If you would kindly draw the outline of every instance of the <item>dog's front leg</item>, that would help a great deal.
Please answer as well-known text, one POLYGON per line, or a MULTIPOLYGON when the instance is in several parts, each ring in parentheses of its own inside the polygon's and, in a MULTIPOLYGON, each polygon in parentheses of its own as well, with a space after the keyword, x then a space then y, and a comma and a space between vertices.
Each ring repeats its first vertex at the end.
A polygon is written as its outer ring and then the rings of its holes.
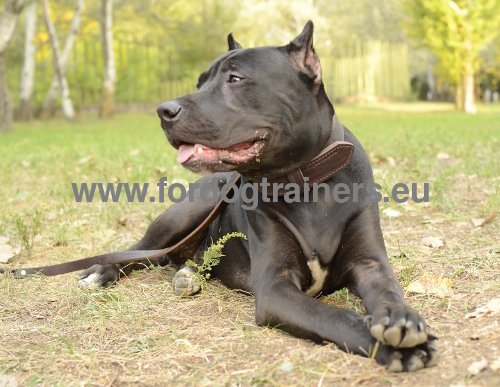
MULTIPOLYGON (((365 356, 371 356, 377 340, 372 336, 362 317, 354 312, 334 307, 304 294, 303 289, 307 287, 310 279, 300 262, 305 262, 300 249, 292 239, 282 234, 280 239, 251 248, 252 262, 252 286, 256 301, 256 321, 258 325, 275 327, 299 337, 319 342, 333 342, 342 350, 365 356)), ((426 343, 421 346, 405 349, 397 349, 380 343, 374 355, 379 363, 386 365, 390 371, 413 371, 431 364, 431 352, 426 343)))
MULTIPOLYGON (((374 339, 363 322, 363 317, 353 312, 333 307, 306 295, 303 290, 311 279, 307 271, 307 266, 301 264, 305 259, 300 248, 292 238, 282 232, 278 239, 250 246, 251 258, 251 270, 252 286, 256 302, 256 321, 258 325, 268 325, 279 328, 296 336, 313 340, 317 342, 328 341, 334 343, 344 350, 367 356, 375 343, 374 339)), ((272 236, 278 234, 269 232, 272 236)), ((249 238, 250 244, 253 238, 249 238)))
POLYGON ((406 367, 412 370, 430 366, 435 363, 437 356, 436 350, 431 343, 435 337, 427 333, 426 323, 419 313, 407 305, 404 301, 402 289, 392 269, 389 265, 380 227, 378 213, 374 207, 367 207, 354 219, 350 223, 344 233, 341 243, 342 249, 338 256, 336 264, 339 271, 344 273, 344 284, 350 288, 362 298, 368 314, 367 320, 372 336, 382 343, 395 348, 419 348, 424 351, 419 353, 419 359, 414 359, 406 367))
MULTIPOLYGON (((171 206, 158 217, 149 227, 142 239, 128 250, 151 250, 162 249, 179 241, 198 226, 208 215, 217 203, 216 196, 211 200, 201 199, 201 189, 192 196, 188 196, 183 202, 171 206)), ((164 265, 168 263, 168 256, 163 259, 147 260, 125 265, 94 265, 80 273, 80 280, 83 285, 107 287, 117 282, 121 276, 129 274, 133 270, 147 267, 160 263, 164 265)), ((198 290, 190 287, 192 272, 189 268, 182 268, 174 279, 174 290, 179 294, 192 294, 198 290)), ((219 174, 205 177, 197 181, 198 186, 202 188, 211 189, 215 183, 219 188, 227 182, 228 175, 219 174)), ((200 235, 201 240, 204 235, 200 235)))

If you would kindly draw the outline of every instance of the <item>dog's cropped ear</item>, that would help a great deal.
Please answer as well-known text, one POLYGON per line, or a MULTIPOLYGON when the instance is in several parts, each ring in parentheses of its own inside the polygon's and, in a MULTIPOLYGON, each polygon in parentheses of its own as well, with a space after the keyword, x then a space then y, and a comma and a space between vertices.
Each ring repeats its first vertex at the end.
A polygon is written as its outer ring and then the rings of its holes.
POLYGON ((243 48, 234 38, 231 32, 227 37, 228 47, 228 51, 233 51, 231 50, 239 49, 243 48))
POLYGON ((300 34, 291 42, 286 46, 292 65, 296 71, 304 74, 312 80, 313 84, 313 92, 316 93, 321 85, 322 79, 322 75, 321 66, 319 58, 315 52, 313 45, 313 35, 314 27, 312 21, 308 21, 300 34))

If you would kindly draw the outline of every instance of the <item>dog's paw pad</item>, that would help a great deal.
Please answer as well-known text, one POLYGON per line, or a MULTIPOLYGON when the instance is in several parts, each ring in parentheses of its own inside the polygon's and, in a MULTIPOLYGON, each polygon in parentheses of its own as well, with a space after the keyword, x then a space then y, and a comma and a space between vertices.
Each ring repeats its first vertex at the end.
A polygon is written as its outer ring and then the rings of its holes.
POLYGON ((409 372, 417 371, 418 370, 423 369, 428 358, 426 352, 421 350, 417 350, 414 354, 410 356, 407 362, 407 367, 409 372))
POLYGON ((188 267, 185 267, 176 272, 172 281, 173 290, 177 295, 182 296, 188 296, 193 295, 199 292, 200 288, 199 284, 196 284, 194 278, 194 273, 192 269, 188 267))
POLYGON ((431 340, 435 337, 427 334, 425 324, 421 316, 414 310, 403 304, 396 304, 394 305, 386 306, 374 312, 370 318, 365 320, 372 336, 383 344, 398 348, 412 348, 431 340))
MULTIPOLYGON (((385 342, 384 333, 386 329, 386 327, 390 322, 390 318, 388 317, 384 317, 378 321, 378 323, 371 325, 370 330, 371 335, 379 341, 383 343, 385 342)), ((370 318, 365 318, 365 322, 369 324, 373 324, 373 319, 370 315, 370 318)))
POLYGON ((385 343, 395 347, 399 347, 402 342, 401 337, 403 333, 403 328, 400 324, 396 324, 392 326, 391 326, 386 329, 385 330, 383 335, 385 343))
POLYGON ((389 372, 402 372, 403 370, 403 356, 400 352, 396 351, 392 354, 391 354, 390 358, 387 364, 387 368, 389 372))

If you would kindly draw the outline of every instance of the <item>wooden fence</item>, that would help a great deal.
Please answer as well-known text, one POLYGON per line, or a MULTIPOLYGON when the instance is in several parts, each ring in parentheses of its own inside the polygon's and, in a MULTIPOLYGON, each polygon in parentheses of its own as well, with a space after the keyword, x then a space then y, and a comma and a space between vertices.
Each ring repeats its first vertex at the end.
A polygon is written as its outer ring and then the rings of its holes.
MULTIPOLYGON (((407 45, 403 44, 374 41, 354 41, 330 51, 319 49, 323 70, 323 78, 328 94, 335 100, 407 99, 410 95, 410 86, 407 45)), ((208 66, 209 60, 187 66, 177 52, 165 51, 161 44, 138 42, 131 39, 120 39, 115 42, 117 73, 116 98, 118 103, 155 103, 191 92, 195 89, 198 74, 208 66)), ((72 98, 76 107, 81 109, 98 106, 101 94, 102 74, 102 50, 100 41, 94 37, 79 37, 72 52, 67 73, 72 98)), ((53 76, 53 66, 50 48, 47 43, 37 45, 36 69, 34 99, 35 109, 40 108, 53 76)), ((7 67, 10 89, 15 100, 18 92, 22 57, 18 55, 7 56, 7 67)))

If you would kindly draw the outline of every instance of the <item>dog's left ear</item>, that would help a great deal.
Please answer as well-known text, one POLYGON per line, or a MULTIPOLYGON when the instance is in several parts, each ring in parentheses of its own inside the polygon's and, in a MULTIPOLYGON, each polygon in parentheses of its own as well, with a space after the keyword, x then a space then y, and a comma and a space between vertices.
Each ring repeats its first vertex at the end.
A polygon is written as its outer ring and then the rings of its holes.
POLYGON ((292 65, 296 71, 303 73, 311 79, 313 83, 313 92, 316 93, 321 85, 322 79, 322 75, 321 66, 319 58, 315 52, 313 45, 313 37, 314 27, 312 21, 309 20, 306 24, 301 33, 291 42, 286 46, 292 65))
POLYGON ((231 32, 227 37, 228 47, 228 51, 233 51, 231 50, 239 49, 243 48, 234 38, 231 32))

